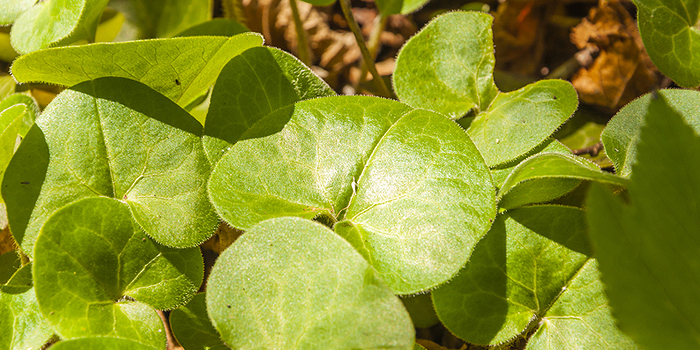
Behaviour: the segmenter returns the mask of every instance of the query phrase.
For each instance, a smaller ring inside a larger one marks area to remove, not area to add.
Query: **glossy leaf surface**
[[[639,30],[646,50],[656,66],[665,74],[672,78],[675,82],[684,87],[697,87],[700,83],[700,1],[696,0],[634,0],[639,12],[638,17]]]
[[[230,60],[222,70],[214,87],[204,129],[204,143],[209,159],[214,163],[220,159],[228,148],[239,140],[279,131],[285,122],[269,117],[273,112],[299,101],[319,97],[335,95],[334,91],[320,78],[293,56],[275,48],[262,47],[250,49]]]
[[[513,160],[527,153],[544,142],[562,124],[574,113],[578,104],[576,92],[571,84],[562,80],[542,80],[512,92],[498,94],[486,111],[479,113],[471,123],[468,129],[468,133],[490,167],[496,166]]]
[[[23,56],[15,61],[12,67],[13,76],[20,82],[41,82],[69,86],[103,77],[121,77],[139,81],[174,101],[181,106],[185,106],[198,97],[214,83],[222,68],[230,59],[249,48],[262,45],[261,35],[250,33],[245,33],[231,38],[219,37],[189,37],[117,43],[104,43],[44,50]]]
[[[345,241],[327,228],[317,223],[298,218],[278,218],[265,221],[253,227],[230,246],[218,259],[209,278],[206,299],[209,315],[225,342],[233,348],[306,349],[357,349],[361,348],[412,349],[414,344],[414,331],[408,314],[401,303],[378,277],[370,265]]]
[[[185,348],[189,350],[203,350],[207,349],[220,350],[224,350],[229,349],[222,341],[219,334],[212,324],[206,310],[205,293],[197,295],[186,305],[172,311],[169,319],[173,334],[179,343]]]
[[[39,349],[52,335],[53,331],[41,314],[36,299],[34,289],[31,288],[21,293],[17,294],[0,293],[0,349],[20,350],[29,349]]]
[[[334,229],[353,244],[378,271],[382,277],[397,294],[410,294],[431,288],[451,278],[467,260],[474,245],[488,229],[490,219],[495,215],[494,190],[488,171],[481,157],[464,131],[453,122],[436,113],[423,110],[413,110],[402,104],[384,99],[355,96],[343,96],[304,101],[276,112],[270,120],[289,120],[281,132],[266,137],[241,141],[231,147],[214,169],[209,182],[210,196],[220,215],[234,227],[245,229],[269,217],[296,216],[311,219],[319,215],[329,218],[333,222],[341,220]]]
[[[673,100],[663,93],[651,99],[643,116],[646,125],[641,128],[640,140],[637,145],[636,164],[632,166],[629,188],[630,205],[626,205],[601,188],[593,188],[588,199],[590,235],[595,248],[607,294],[620,328],[642,346],[649,349],[694,348],[700,346],[700,314],[696,298],[700,290],[700,267],[696,253],[700,247],[700,213],[698,202],[700,195],[700,139],[696,130],[684,122],[683,111],[674,107]]]
[[[94,40],[95,30],[103,10],[109,0],[49,0],[36,2],[33,6],[22,13],[15,21],[11,30],[11,40],[13,48],[18,52],[24,54],[43,49],[62,43],[68,44],[72,41],[83,39]]]
[[[36,121],[45,134],[26,138],[21,147],[26,146],[29,154],[18,152],[8,168],[3,190],[5,198],[13,197],[13,202],[8,202],[8,216],[15,238],[27,255],[32,255],[32,247],[40,228],[51,213],[63,206],[80,198],[105,196],[122,200],[129,204],[133,216],[146,233],[157,241],[168,246],[187,247],[197,245],[212,235],[219,223],[206,195],[206,182],[211,170],[201,144],[201,125],[177,105],[138,82],[119,78],[102,78],[92,82],[86,82],[60,94]],[[48,154],[51,160],[42,172],[40,164]],[[34,208],[30,217],[26,216],[27,208]]]
[[[474,108],[485,111],[498,92],[492,77],[495,62],[491,28],[492,18],[489,14],[473,12],[453,12],[434,19],[404,45],[397,58],[396,67],[393,77],[394,88],[399,99],[410,106],[432,110],[446,115],[453,119],[458,119]]]
[[[637,158],[637,146],[639,142],[640,130],[644,122],[644,117],[652,99],[653,94],[648,94],[635,100],[620,110],[610,121],[603,132],[601,138],[608,156],[613,161],[617,173],[622,176],[628,177]],[[656,92],[664,98],[667,104],[681,115],[685,123],[689,124],[696,133],[700,133],[700,91],[669,89]]]

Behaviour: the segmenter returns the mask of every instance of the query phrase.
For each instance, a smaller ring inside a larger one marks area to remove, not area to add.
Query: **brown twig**
[[[588,154],[593,157],[597,156],[602,149],[603,151],[603,146],[602,142],[599,142],[591,146],[585,147],[580,149],[572,150],[573,154],[578,155]]]

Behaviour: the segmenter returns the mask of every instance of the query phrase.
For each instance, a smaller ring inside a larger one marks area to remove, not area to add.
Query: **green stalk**
[[[385,29],[388,21],[388,16],[385,16],[380,12],[376,18],[372,30],[368,44],[368,49],[370,53],[372,58],[373,63],[376,59],[378,51],[381,44],[381,35]],[[366,81],[367,65],[363,64],[361,70],[360,78],[358,83],[358,87],[364,82]]]
[[[368,49],[357,22],[352,14],[351,9],[350,0],[340,0],[341,8],[350,28],[354,35],[357,43],[359,47],[366,66],[368,68],[374,79],[373,79],[380,94],[386,97],[390,97],[391,93],[384,81],[379,74],[374,63],[374,60]]]
[[[300,60],[307,66],[311,67],[310,51],[306,36],[300,16],[297,4],[297,0],[289,0],[294,20],[296,34],[297,34],[297,52]]]

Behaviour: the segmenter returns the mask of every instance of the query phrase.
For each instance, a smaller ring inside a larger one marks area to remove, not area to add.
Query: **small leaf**
[[[380,11],[383,16],[386,16],[398,14],[409,14],[417,10],[426,4],[430,0],[377,0],[376,4]]]
[[[173,334],[180,344],[188,350],[203,350],[207,349],[220,350],[225,350],[229,349],[222,341],[219,334],[212,324],[206,309],[205,294],[198,294],[186,305],[172,311],[169,319]]]
[[[213,170],[209,183],[210,198],[221,216],[234,227],[246,229],[267,218],[289,216],[308,218],[322,216],[337,224],[334,229],[359,250],[397,294],[411,294],[432,288],[450,279],[466,262],[474,245],[488,229],[490,219],[495,215],[494,188],[483,160],[463,130],[453,122],[436,113],[411,109],[395,101],[361,96],[337,96],[304,101],[272,114],[269,119],[288,119],[281,132],[266,137],[241,141],[232,146]]]
[[[162,346],[159,347],[148,344],[144,344],[128,339],[113,337],[107,337],[102,336],[98,337],[92,337],[64,340],[63,340],[51,346],[51,350],[81,350],[85,349],[114,350],[153,350],[166,349]]]
[[[646,124],[641,128],[635,163],[632,167],[629,186],[630,205],[626,205],[601,188],[593,187],[588,199],[590,235],[599,263],[608,298],[619,327],[640,345],[648,349],[691,349],[700,347],[700,315],[698,311],[697,296],[700,292],[700,266],[697,253],[700,249],[700,207],[698,203],[700,196],[700,140],[696,128],[685,123],[689,118],[682,109],[677,109],[673,99],[666,92],[646,100],[646,110],[641,117]]]
[[[401,303],[377,276],[371,266],[346,242],[330,230],[316,223],[298,218],[278,218],[265,221],[253,227],[221,254],[211,272],[206,299],[209,315],[225,342],[233,348],[306,349],[356,349],[360,348],[413,349],[414,331],[408,314]]]
[[[19,93],[15,94],[11,94],[0,102],[0,112],[2,112],[6,109],[19,104],[26,106],[26,111],[20,127],[19,134],[22,138],[25,136],[29,129],[34,123],[34,121],[40,112],[37,102],[31,96]]]
[[[614,175],[603,172],[593,163],[577,156],[557,153],[540,153],[520,163],[510,174],[499,191],[497,197],[500,207],[504,209],[514,208],[528,204],[545,202],[562,196],[575,188],[582,180],[595,181],[625,188],[627,183],[625,179]]]
[[[33,284],[32,275],[31,271],[32,267],[31,263],[22,266],[21,257],[14,251],[10,251],[0,256],[0,292],[10,294],[21,294],[32,288]]]
[[[66,338],[93,336],[117,336],[131,339],[147,345],[158,347],[165,342],[160,318],[153,309],[140,302],[121,301],[127,296],[160,309],[170,309],[186,303],[198,289],[203,277],[203,263],[198,248],[176,250],[159,245],[148,239],[131,217],[127,205],[116,200],[107,198],[89,198],[68,205],[57,211],[45,224],[36,244],[34,266],[35,289],[42,313],[62,336]]]
[[[506,179],[520,163],[533,156],[540,153],[558,153],[567,155],[571,155],[571,150],[566,146],[557,140],[550,138],[549,140],[534,149],[527,154],[513,161],[491,168],[491,173],[495,184],[497,188],[501,188],[503,185]]]
[[[40,313],[33,288],[30,288],[24,292],[19,294],[14,294],[0,293],[0,349],[39,349],[47,342],[54,332]]]
[[[36,142],[27,149],[35,148],[40,152],[48,146],[50,160],[47,168],[23,163],[45,161],[45,153],[17,152],[7,171],[9,178],[3,184],[4,197],[13,199],[8,203],[8,216],[15,238],[27,255],[32,255],[32,246],[41,227],[50,214],[64,205],[82,198],[105,196],[119,199],[128,203],[134,217],[148,235],[167,246],[188,247],[197,245],[212,235],[219,223],[205,192],[210,169],[201,144],[201,125],[178,106],[138,82],[120,78],[103,78],[81,84],[61,93],[36,121],[45,134],[45,142],[41,137],[27,138],[22,144]],[[31,218],[23,211],[33,207]],[[37,199],[34,186],[39,186],[41,191]],[[26,197],[13,197],[22,194]]]
[[[121,77],[139,81],[184,107],[202,94],[214,83],[222,68],[229,60],[247,49],[262,45],[262,38],[259,34],[247,33],[228,38],[220,37],[189,37],[117,43],[104,43],[44,50],[20,57],[12,64],[12,73],[19,82],[39,82],[69,86],[103,77]]]
[[[81,39],[93,41],[97,25],[104,8],[109,0],[49,0],[37,2],[16,19],[11,30],[11,37],[12,45],[16,51],[25,54],[57,45],[70,43]]]
[[[652,100],[653,94],[648,94],[635,100],[623,108],[610,120],[601,136],[607,154],[613,162],[618,175],[628,177],[637,158],[637,145],[639,141],[640,130],[644,122],[644,116]],[[700,97],[700,92],[688,90],[670,89],[657,91],[657,94],[665,99],[670,107],[679,112],[684,121],[691,126],[696,133],[700,133]]]
[[[684,87],[695,87],[700,85],[700,29],[698,25],[700,18],[700,1],[694,0],[676,0],[672,1],[650,0],[634,0],[639,11],[638,18],[639,30],[646,50],[654,63],[662,72],[672,78],[675,82]]]
[[[0,111],[0,180],[2,180],[7,167],[14,153],[16,142],[26,113],[28,115],[26,106],[22,104],[18,104]]]
[[[230,60],[221,71],[212,92],[211,103],[206,119],[203,138],[208,157],[212,163],[216,163],[230,146],[240,140],[263,134],[271,134],[280,130],[283,124],[279,125],[269,118],[272,113],[301,100],[335,95],[334,91],[320,78],[293,56],[275,48],[261,47],[249,49]]]
[[[431,110],[448,116],[453,119],[459,119],[473,109],[483,110],[487,108],[498,92],[493,80],[493,72],[495,61],[491,26],[493,18],[488,14],[473,12],[453,12],[438,17],[432,21],[405,44],[398,55],[393,79],[396,92],[401,101],[413,107]]]
[[[576,92],[571,84],[562,80],[542,80],[512,92],[498,94],[486,111],[478,114],[471,123],[468,129],[468,133],[490,167],[496,166],[513,160],[527,153],[545,141],[561,125],[573,114],[577,107],[578,103]]]

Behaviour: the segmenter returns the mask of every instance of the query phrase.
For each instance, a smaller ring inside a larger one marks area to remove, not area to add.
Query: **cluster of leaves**
[[[405,44],[398,56],[392,84],[399,101],[366,96],[336,96],[331,88],[292,55],[262,45],[261,35],[243,32],[236,22],[206,21],[174,38],[62,47],[78,40],[91,41],[106,1],[14,1],[1,23],[13,23],[11,39],[21,56],[12,63],[15,80],[67,86],[42,113],[30,97],[15,93],[0,101],[0,177],[9,226],[20,250],[0,255],[0,349],[38,348],[51,339],[57,349],[165,349],[165,328],[156,310],[171,310],[169,324],[183,348],[267,348],[271,349],[416,348],[414,326],[427,327],[439,321],[458,337],[472,344],[501,346],[527,336],[527,349],[664,347],[691,348],[699,346],[694,297],[697,293],[700,178],[700,107],[700,92],[670,89],[640,98],[621,110],[607,126],[601,138],[618,174],[603,172],[596,164],[574,155],[551,135],[575,113],[578,103],[575,89],[565,80],[542,80],[511,92],[500,92],[493,81],[494,58],[490,15],[478,12],[454,12],[437,17]],[[697,86],[699,1],[677,1],[672,5],[639,0],[640,26],[651,55],[668,64],[665,72],[684,86]],[[218,257],[204,287],[204,264],[198,245],[213,236],[221,224],[246,231]],[[421,2],[381,1],[378,7],[388,13],[411,13]],[[141,29],[166,36],[184,29],[165,21]],[[574,195],[583,183],[595,183],[587,203]],[[664,54],[673,40],[692,49]],[[628,189],[629,206],[610,194]],[[181,0],[169,16],[197,2]],[[51,22],[55,13],[72,12]]]

